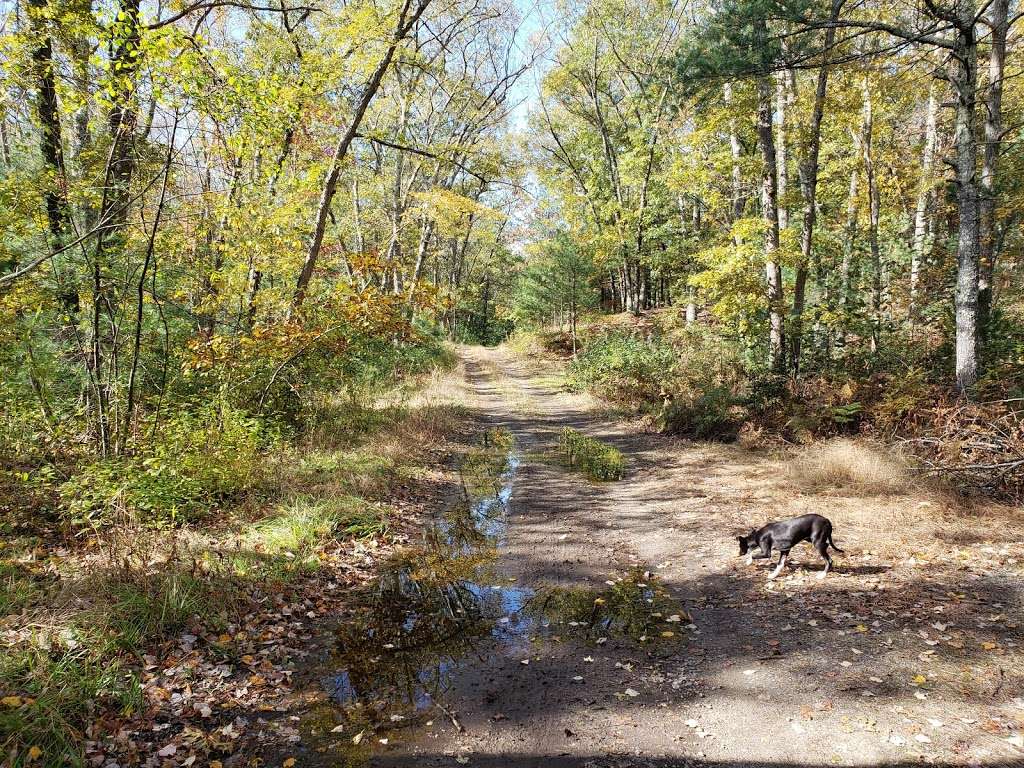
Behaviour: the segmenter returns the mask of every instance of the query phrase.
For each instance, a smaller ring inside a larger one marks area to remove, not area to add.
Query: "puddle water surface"
[[[380,576],[363,595],[358,610],[337,629],[336,649],[323,685],[332,703],[305,724],[315,739],[332,738],[331,748],[344,750],[343,764],[358,765],[369,753],[370,741],[400,737],[401,729],[432,717],[456,718],[444,705],[444,697],[459,664],[494,654],[495,643],[511,651],[524,650],[540,636],[574,636],[584,642],[603,644],[612,635],[638,642],[667,643],[690,618],[649,572],[637,570],[598,589],[532,588],[517,584],[500,570],[498,556],[506,542],[509,508],[520,459],[511,433],[500,429],[488,431],[481,446],[469,452],[460,468],[466,498],[436,521],[424,534],[422,544],[402,551],[382,567]]]
[[[515,584],[496,569],[497,556],[506,539],[509,506],[519,460],[511,434],[501,429],[488,431],[481,446],[471,451],[460,466],[465,500],[448,511],[425,532],[422,544],[402,551],[382,567],[381,575],[365,594],[357,613],[337,629],[337,647],[331,663],[335,671],[324,681],[325,689],[340,711],[343,734],[369,729],[379,732],[411,724],[420,713],[439,705],[449,684],[449,676],[461,659],[485,652],[484,643],[527,643],[535,621],[524,611],[535,592]]]

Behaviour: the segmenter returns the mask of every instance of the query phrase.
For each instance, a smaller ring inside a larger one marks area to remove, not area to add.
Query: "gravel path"
[[[509,430],[515,437],[518,466],[505,477],[507,525],[502,530],[488,584],[472,588],[499,595],[493,630],[469,649],[445,658],[432,703],[388,733],[376,731],[368,759],[373,766],[601,767],[626,766],[1024,765],[1020,736],[1024,723],[1024,665],[1020,664],[1022,542],[1019,526],[1006,541],[947,544],[936,538],[904,553],[886,555],[899,515],[928,503],[912,496],[879,500],[800,493],[790,487],[778,459],[732,446],[692,443],[653,435],[602,415],[591,399],[563,391],[556,369],[517,358],[508,351],[467,348],[461,352],[478,411],[489,427]],[[845,551],[830,577],[819,582],[820,561],[809,547],[797,548],[783,577],[769,583],[767,567],[748,566],[736,553],[735,535],[767,521],[809,511],[823,512],[835,522],[835,540]],[[619,447],[628,459],[627,477],[617,482],[595,484],[557,461],[557,435],[567,425]]]

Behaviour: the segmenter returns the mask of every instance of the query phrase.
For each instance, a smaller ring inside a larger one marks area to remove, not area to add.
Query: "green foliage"
[[[676,362],[675,351],[659,337],[646,339],[631,330],[609,330],[590,339],[583,350],[571,364],[568,371],[568,386],[576,390],[589,389],[614,402],[641,404],[659,401],[665,394],[664,386]]]
[[[263,452],[276,441],[276,434],[263,422],[230,407],[206,404],[191,412],[179,412],[154,425],[153,442],[141,456],[102,460],[86,466],[60,487],[61,495],[70,520],[75,526],[101,526],[110,524],[117,513],[126,513],[148,525],[160,525],[198,519],[221,502],[255,488],[264,472]]]
[[[634,330],[609,330],[591,340],[569,368],[569,382],[571,387],[589,389],[606,398],[652,415],[661,430],[705,438],[735,438],[744,414],[739,406],[748,378],[735,346],[702,329],[682,328],[667,332],[656,330],[645,338]]]
[[[593,480],[619,480],[623,477],[625,461],[622,453],[616,449],[566,426],[561,433],[559,443],[570,465],[579,468]]]
[[[520,272],[517,284],[515,315],[520,322],[529,325],[541,326],[555,321],[572,326],[580,314],[597,305],[597,294],[593,287],[596,271],[592,254],[574,242],[566,232],[560,232],[535,246],[534,253]]]

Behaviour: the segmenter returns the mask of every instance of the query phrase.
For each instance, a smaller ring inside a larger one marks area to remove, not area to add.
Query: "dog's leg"
[[[820,539],[814,542],[814,546],[821,556],[826,562],[825,568],[818,576],[819,579],[824,579],[832,566],[832,560],[828,552],[828,542],[824,539]]]
[[[756,560],[766,559],[770,560],[772,555],[773,543],[770,538],[762,537],[759,543],[760,551],[752,556]]]
[[[746,563],[749,567],[753,562],[753,553],[754,552],[750,551],[747,556]]]
[[[775,579],[783,569],[787,560],[788,550],[780,553],[780,560],[777,566],[773,572],[769,575],[769,579]]]

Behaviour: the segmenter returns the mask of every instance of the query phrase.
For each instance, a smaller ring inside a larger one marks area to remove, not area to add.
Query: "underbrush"
[[[812,485],[842,484],[890,490],[914,478],[1011,503],[1024,501],[1024,393],[1017,357],[1003,355],[1009,362],[994,361],[975,391],[972,403],[958,398],[944,385],[947,360],[931,341],[898,336],[887,339],[884,352],[873,356],[864,344],[850,338],[827,359],[812,359],[816,369],[803,372],[799,378],[771,373],[763,364],[763,349],[744,349],[712,324],[686,325],[678,312],[666,310],[636,318],[625,315],[591,318],[580,331],[580,351],[567,367],[567,386],[575,390],[586,390],[619,407],[643,417],[649,425],[659,431],[701,439],[742,441],[746,446],[813,445],[824,439],[864,436],[879,446],[877,458],[866,458],[850,441],[827,444],[816,457],[801,456],[794,471]],[[558,331],[519,333],[514,344],[535,354],[565,355]]]
[[[615,448],[566,426],[561,433],[559,443],[562,450],[565,454],[570,466],[577,467],[594,480],[618,480],[622,478],[625,464],[623,455]]]
[[[129,716],[140,712],[140,660],[144,654],[159,655],[169,639],[220,633],[260,608],[267,596],[315,583],[319,573],[362,540],[386,541],[401,522],[389,500],[413,483],[466,413],[440,396],[433,401],[401,405],[414,392],[441,385],[435,372],[451,366],[451,353],[439,347],[369,366],[383,375],[375,387],[373,374],[333,391],[334,378],[313,379],[301,398],[310,410],[301,418],[284,417],[280,411],[259,414],[227,397],[175,403],[139,422],[138,449],[111,458],[92,460],[81,450],[27,454],[20,464],[0,450],[0,591],[0,750],[2,763],[15,765],[82,764],[86,728],[100,716]]]
[[[215,507],[255,489],[266,478],[267,458],[279,444],[279,438],[273,426],[226,404],[200,406],[193,411],[180,413],[152,428],[160,434],[137,455],[119,459],[102,460],[82,466],[72,477],[59,486],[61,508],[71,525],[77,528],[109,525],[117,512],[155,526],[180,523],[198,519]]]
[[[590,390],[604,398],[649,416],[661,431],[708,439],[735,439],[743,420],[744,371],[737,351],[729,344],[698,328],[683,328],[668,332],[648,332],[643,334],[633,329],[611,328],[590,334],[582,351],[569,366],[568,383],[571,388]]]

